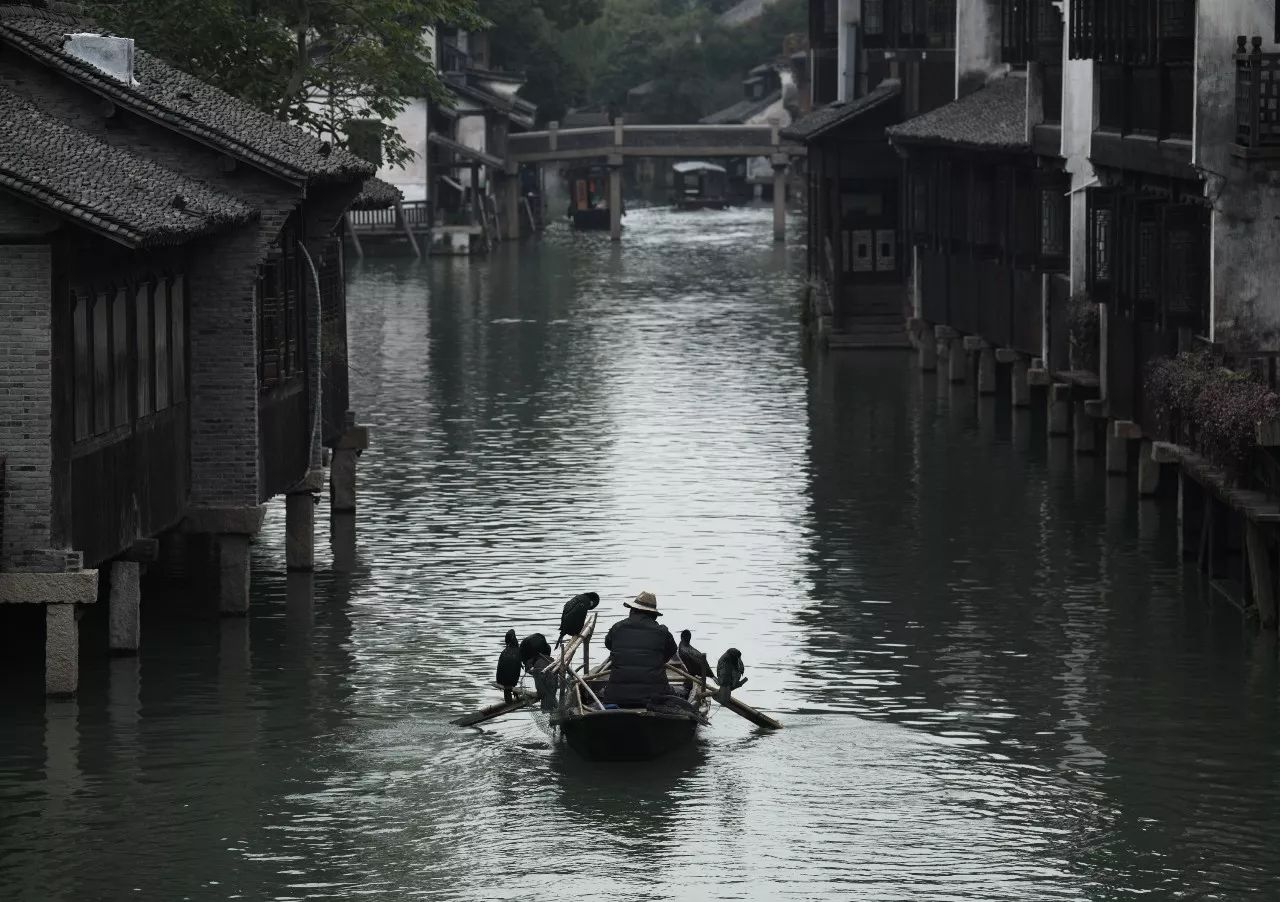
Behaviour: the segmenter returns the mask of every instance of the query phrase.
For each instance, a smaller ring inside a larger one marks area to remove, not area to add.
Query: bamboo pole
[[[476,726],[482,723],[522,709],[536,703],[540,700],[540,695],[526,693],[516,690],[522,694],[516,699],[509,702],[505,701],[494,704],[467,715],[455,719],[451,722],[456,726],[467,727]]]
[[[781,729],[783,724],[766,714],[729,695],[722,698],[718,692],[710,695],[718,704],[758,726],[772,730]],[[682,678],[692,681],[697,680],[683,668],[669,662],[666,666],[668,671],[676,674]],[[707,678],[709,682],[713,682],[712,678]],[[720,688],[717,682],[717,690]]]

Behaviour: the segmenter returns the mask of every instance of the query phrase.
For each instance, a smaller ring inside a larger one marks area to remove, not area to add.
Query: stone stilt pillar
[[[1011,375],[1011,395],[1013,407],[1029,407],[1031,393],[1028,375],[1029,371],[1029,361],[1024,357],[1019,356],[1012,364]]]
[[[959,338],[950,339],[948,350],[948,375],[950,382],[959,384],[967,381],[968,375],[968,356],[964,348],[963,340]]]
[[[339,573],[350,573],[354,571],[356,562],[356,534],[354,514],[349,512],[335,512],[330,519],[330,539],[333,571]]]
[[[46,604],[45,693],[50,696],[61,697],[74,695],[78,688],[78,668],[79,646],[78,625],[79,615],[75,604]]]
[[[358,452],[353,448],[338,447],[333,452],[330,469],[330,492],[331,510],[332,514],[353,512],[356,508],[356,497]]]
[[[503,237],[507,240],[519,240],[521,236],[520,201],[521,197],[521,183],[518,170],[513,168],[504,174],[502,185],[503,209],[502,223],[504,231]]]
[[[1140,496],[1147,497],[1155,495],[1159,486],[1161,466],[1154,458],[1152,451],[1152,443],[1145,440],[1141,443],[1138,460],[1138,491]]]
[[[1185,472],[1179,471],[1178,517],[1182,560],[1195,560],[1199,557],[1202,526],[1207,515],[1207,505],[1203,489]]]
[[[1115,434],[1113,429],[1109,428],[1107,432],[1105,453],[1106,457],[1106,470],[1109,475],[1125,475],[1128,470],[1128,440]]]
[[[1261,527],[1253,521],[1247,521],[1246,526],[1246,543],[1253,600],[1258,613],[1259,624],[1263,629],[1273,630],[1277,628],[1278,619],[1276,585],[1271,559],[1271,545]]]
[[[117,654],[135,654],[140,648],[140,585],[141,565],[135,562],[117,561],[111,564],[110,573],[109,612],[109,647],[111,652]]]
[[[1066,436],[1071,434],[1071,405],[1068,385],[1052,384],[1049,393],[1048,432],[1050,436]]]
[[[937,368],[938,350],[936,341],[930,330],[922,334],[919,342],[918,353],[919,371],[924,372],[935,372]]]
[[[1083,403],[1074,404],[1073,428],[1074,448],[1077,454],[1090,455],[1096,453],[1096,426],[1093,418],[1087,413]]]
[[[978,373],[978,389],[980,394],[990,395],[996,393],[997,387],[997,362],[994,348],[985,347],[979,350]]]
[[[242,616],[248,613],[250,595],[250,575],[249,534],[221,534],[216,537],[218,564],[218,591],[219,613],[225,616]]]
[[[286,495],[286,559],[287,569],[291,571],[309,571],[314,569],[314,529],[316,500],[311,491],[299,491]]]

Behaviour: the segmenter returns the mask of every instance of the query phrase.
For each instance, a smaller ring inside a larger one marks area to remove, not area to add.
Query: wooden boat
[[[610,214],[608,194],[608,172],[607,167],[597,165],[572,169],[567,172],[570,195],[568,215],[575,228],[586,230],[608,230],[610,226]]]
[[[677,210],[724,209],[729,206],[728,199],[727,170],[723,167],[713,163],[698,161],[677,162],[673,167],[674,203]]]
[[[603,703],[597,690],[607,684],[611,664],[608,658],[595,668],[590,667],[589,646],[598,615],[592,612],[581,633],[567,642],[557,658],[538,673],[542,685],[554,685],[555,698],[544,706],[541,694],[518,689],[512,701],[498,703],[453,721],[458,726],[474,726],[523,709],[540,705],[548,712],[550,725],[559,731],[565,742],[584,759],[600,761],[630,761],[655,759],[691,742],[707,719],[711,700],[764,729],[781,729],[781,723],[734,697],[718,692],[715,679],[695,680],[676,662],[667,663],[667,673],[674,693],[682,693],[684,684],[694,685],[687,706],[676,702],[640,708],[619,708]],[[580,650],[583,658],[580,667],[573,664]]]

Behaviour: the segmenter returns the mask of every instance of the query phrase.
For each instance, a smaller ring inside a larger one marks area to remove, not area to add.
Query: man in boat
[[[655,594],[645,591],[623,604],[630,609],[630,615],[612,625],[605,639],[605,645],[611,654],[609,680],[603,701],[623,707],[645,707],[651,699],[671,695],[671,689],[666,672],[666,663],[676,655],[677,644],[668,629],[658,622],[659,612]]]

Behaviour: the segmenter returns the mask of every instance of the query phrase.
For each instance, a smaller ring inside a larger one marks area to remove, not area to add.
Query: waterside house
[[[812,0],[810,5],[809,62],[812,112],[793,123],[783,134],[807,145],[810,310],[827,344],[853,348],[909,348],[905,326],[908,269],[902,211],[902,166],[887,141],[885,128],[949,102],[956,96],[956,0]]]
[[[1276,387],[1280,348],[1279,258],[1267,251],[1280,236],[1280,137],[1275,74],[1280,68],[1275,2],[1256,0],[815,0],[811,4],[815,114],[791,127],[811,146],[811,266],[816,323],[835,340],[858,309],[861,275],[847,272],[849,262],[871,258],[847,232],[889,203],[854,190],[873,144],[871,127],[857,143],[826,126],[831,118],[856,117],[877,93],[900,92],[903,117],[883,130],[900,160],[897,259],[901,296],[922,370],[944,366],[951,382],[975,381],[979,394],[1009,389],[1015,407],[1046,400],[1048,433],[1068,437],[1081,455],[1104,451],[1109,473],[1136,471],[1140,495],[1171,485],[1161,469],[1178,471],[1183,550],[1230,596],[1269,626],[1276,626],[1279,503],[1273,469],[1280,433],[1268,419],[1232,408],[1227,387],[1217,411],[1248,434],[1232,437],[1234,462],[1204,439],[1216,426],[1176,407],[1165,385],[1174,355],[1199,350],[1221,365],[1259,375],[1261,393]],[[896,32],[895,53],[876,58]]]
[[[775,124],[784,128],[790,125],[799,109],[797,83],[797,75],[789,65],[766,63],[753,68],[743,82],[743,96],[741,100],[700,120],[701,124],[718,125],[760,125]],[[763,199],[771,196],[774,175],[771,161],[766,156],[725,161],[729,174],[730,188],[735,197]]]
[[[74,692],[77,681],[79,607],[109,598],[111,649],[124,653],[138,650],[139,566],[164,551],[168,564],[213,587],[222,614],[243,614],[250,600],[249,538],[259,529],[268,499],[288,495],[289,567],[311,567],[314,497],[323,484],[323,449],[333,452],[331,489],[335,509],[354,507],[354,467],[365,438],[347,407],[346,312],[339,223],[373,171],[371,164],[266,115],[155,58],[125,38],[98,36],[72,9],[0,3],[0,113],[7,124],[0,161],[0,469],[0,629],[31,644],[45,642],[46,689],[55,694]]]
[[[507,172],[505,164],[507,135],[533,128],[537,107],[517,95],[525,80],[522,75],[506,72],[491,60],[487,34],[442,27],[425,31],[423,41],[452,97],[448,103],[436,103],[425,97],[414,99],[393,123],[413,153],[413,158],[404,168],[381,164],[379,177],[401,190],[404,199],[401,225],[424,237],[433,253],[464,254],[481,251],[497,240],[528,234],[539,224],[533,212],[540,208],[541,187],[536,170]],[[357,224],[370,219],[357,217]],[[519,184],[513,192],[511,182]]]

